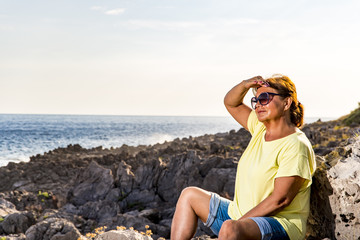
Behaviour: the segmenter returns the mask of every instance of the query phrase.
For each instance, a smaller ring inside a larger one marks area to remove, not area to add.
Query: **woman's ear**
[[[292,98],[288,97],[287,97],[284,102],[284,109],[285,111],[289,109],[290,109],[291,105],[293,101]]]

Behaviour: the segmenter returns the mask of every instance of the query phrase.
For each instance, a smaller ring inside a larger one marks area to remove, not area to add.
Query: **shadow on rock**
[[[313,181],[311,189],[311,193],[310,214],[308,219],[307,230],[307,239],[309,240],[322,239],[326,238],[335,239],[335,222],[330,202],[329,196],[333,194],[333,188],[332,188],[328,178],[326,169],[325,162],[321,157],[317,157],[317,169],[313,177]]]

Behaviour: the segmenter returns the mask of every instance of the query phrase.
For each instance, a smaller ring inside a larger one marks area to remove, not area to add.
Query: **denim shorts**
[[[209,227],[217,235],[218,235],[221,227],[224,222],[231,219],[228,213],[228,207],[230,203],[230,200],[221,197],[215,193],[211,193],[211,197],[209,209],[209,213],[205,226]],[[273,239],[271,240],[289,239],[289,238],[286,232],[279,222],[273,218],[269,217],[250,217],[258,226],[260,230],[262,236],[262,240],[268,240]]]

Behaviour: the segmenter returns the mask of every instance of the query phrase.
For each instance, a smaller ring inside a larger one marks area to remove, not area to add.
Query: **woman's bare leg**
[[[187,240],[192,238],[196,231],[198,217],[204,222],[206,222],[209,212],[209,206],[211,197],[211,193],[196,187],[186,187],[182,192],[178,200],[176,207],[175,213],[172,221],[171,232],[171,240]]]

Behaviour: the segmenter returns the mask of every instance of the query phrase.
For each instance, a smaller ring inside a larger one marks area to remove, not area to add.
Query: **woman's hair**
[[[270,87],[275,89],[279,92],[278,93],[286,97],[290,97],[292,99],[292,103],[290,107],[290,114],[291,122],[300,128],[303,125],[304,121],[304,109],[303,105],[299,102],[297,98],[297,94],[295,85],[290,79],[290,78],[284,75],[278,74],[276,74],[271,77],[264,80],[270,85]]]

